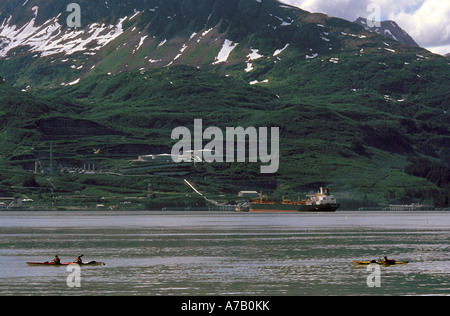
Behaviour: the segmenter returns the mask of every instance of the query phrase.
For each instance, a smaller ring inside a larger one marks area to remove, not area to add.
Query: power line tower
[[[50,170],[50,174],[53,174],[54,173],[54,169],[53,152],[53,142],[50,142],[50,164],[49,168]]]

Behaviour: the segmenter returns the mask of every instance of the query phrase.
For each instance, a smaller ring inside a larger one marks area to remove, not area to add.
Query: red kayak
[[[74,264],[78,264],[74,262],[66,263],[61,263],[57,264],[52,262],[27,262],[28,265],[33,266],[66,266]],[[105,265],[105,263],[103,262],[92,261],[88,262],[84,262],[77,265],[84,266],[96,266]]]

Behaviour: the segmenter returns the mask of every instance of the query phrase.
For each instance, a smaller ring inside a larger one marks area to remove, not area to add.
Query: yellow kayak
[[[392,260],[388,260],[387,262],[383,260],[381,261],[356,261],[354,260],[353,262],[358,265],[369,265],[373,263],[375,263],[381,265],[393,265],[404,264],[408,264],[408,262],[399,262]]]

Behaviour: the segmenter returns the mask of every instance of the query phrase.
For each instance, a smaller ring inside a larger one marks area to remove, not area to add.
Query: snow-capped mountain
[[[389,20],[387,21],[383,21],[380,23],[380,27],[375,26],[371,27],[368,24],[366,18],[360,17],[354,22],[362,26],[367,30],[379,34],[388,38],[399,42],[407,45],[419,47],[419,46],[411,36],[405,31],[394,21]]]
[[[27,52],[36,53],[42,57],[60,54],[69,55],[79,52],[89,55],[93,55],[115,39],[124,33],[123,24],[131,21],[142,12],[135,10],[123,3],[122,14],[119,18],[115,18],[112,6],[122,7],[120,3],[108,5],[108,1],[104,2],[98,1],[77,1],[81,4],[80,12],[83,22],[81,28],[72,28],[67,25],[67,18],[72,12],[68,10],[68,5],[71,1],[49,1],[7,0],[0,7],[0,57],[9,57],[17,55],[17,49],[26,47]]]
[[[184,1],[180,0],[110,1],[80,0],[82,26],[78,28],[68,27],[67,19],[71,13],[66,6],[73,1],[17,0],[8,0],[0,3],[0,58],[8,73],[12,62],[20,58],[29,75],[36,64],[40,75],[32,81],[41,83],[58,81],[62,84],[76,83],[82,77],[90,73],[114,73],[130,69],[153,68],[181,64],[198,67],[205,66],[218,66],[231,61],[230,56],[240,42],[244,47],[240,52],[239,61],[251,62],[259,49],[266,48],[265,54],[277,55],[295,38],[300,24],[294,22],[295,14],[301,11],[281,4],[276,1],[232,0],[214,0]],[[52,78],[41,77],[43,64],[58,70],[51,70]],[[320,30],[317,26],[310,36],[315,38],[315,46],[320,39]],[[15,82],[17,78],[6,77]]]
[[[257,64],[264,64],[267,70],[274,66],[285,54],[298,55],[302,61],[322,57],[333,63],[339,63],[338,53],[350,48],[359,54],[375,50],[387,53],[403,49],[392,44],[382,44],[387,40],[353,23],[321,14],[312,14],[295,7],[291,7],[274,0],[131,0],[121,1],[79,0],[82,27],[70,27],[67,21],[72,13],[67,7],[73,0],[5,0],[0,3],[0,72],[8,81],[25,90],[30,90],[62,85],[73,85],[89,75],[112,74],[124,71],[184,65],[215,71],[226,68],[238,69],[254,84],[266,81],[250,77],[257,72]],[[386,27],[382,30],[383,35],[392,33],[393,39],[398,40],[401,30],[393,23],[388,23],[394,28],[398,28],[398,32]]]
[[[30,52],[38,53],[43,57],[61,53],[66,55],[70,55],[77,52],[83,52],[86,54],[93,54],[122,34],[123,30],[122,26],[125,21],[134,17],[125,17],[119,21],[114,25],[110,25],[95,23],[90,24],[86,28],[78,30],[73,30],[63,27],[59,20],[61,14],[48,20],[41,24],[36,21],[39,11],[39,6],[32,7],[34,17],[29,22],[22,26],[11,24],[11,14],[0,26],[0,57],[6,57],[17,48],[27,46]]]
[[[159,0],[137,1],[125,1],[105,2],[80,0],[83,24],[80,28],[71,28],[67,26],[66,20],[70,12],[66,12],[65,6],[60,4],[69,1],[57,1],[58,5],[53,6],[54,1],[35,0],[31,2],[27,0],[7,0],[0,8],[0,57],[11,57],[16,54],[18,48],[26,47],[29,52],[37,53],[42,57],[59,54],[70,55],[81,52],[87,55],[93,55],[107,45],[122,35],[126,35],[128,41],[126,45],[135,53],[148,43],[163,39],[155,44],[157,49],[168,43],[175,36],[188,36],[190,41],[199,43],[209,37],[210,32],[223,34],[235,19],[249,13],[254,22],[268,23],[261,28],[267,27],[274,28],[290,26],[294,20],[283,12],[283,18],[276,15],[280,13],[280,5],[274,5],[274,1],[225,1],[221,0],[185,1],[178,0],[166,1]],[[249,21],[240,21],[243,27],[253,24]],[[261,20],[263,10],[274,14],[268,14]],[[93,16],[92,11],[99,11],[97,15]],[[188,31],[190,34],[180,34]],[[132,45],[133,40],[138,43]],[[221,44],[225,43],[222,38]]]

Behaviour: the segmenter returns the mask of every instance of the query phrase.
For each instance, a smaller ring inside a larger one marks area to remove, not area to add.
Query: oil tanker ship
[[[283,199],[283,201],[271,201],[266,198],[264,200],[261,192],[259,199],[251,200],[248,203],[248,212],[335,212],[339,208],[340,204],[337,204],[335,197],[331,195],[328,189],[320,188],[320,191],[314,194],[308,196],[307,200],[292,201]],[[237,211],[247,211],[242,207],[235,210]]]

